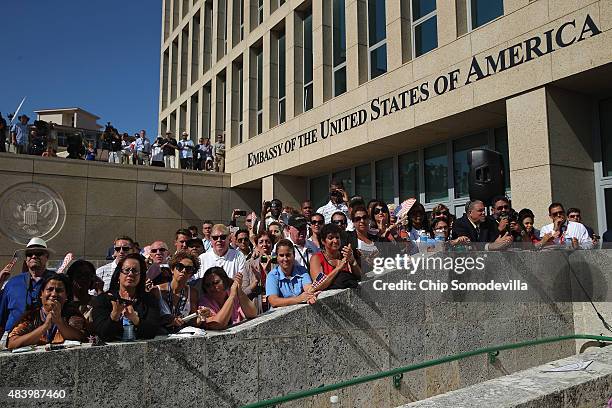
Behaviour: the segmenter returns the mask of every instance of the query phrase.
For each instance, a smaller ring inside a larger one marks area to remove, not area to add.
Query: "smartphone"
[[[119,303],[120,304],[126,306],[132,305],[135,303],[131,300],[122,298],[116,298],[116,299]]]
[[[247,211],[245,210],[238,210],[240,211],[236,211],[235,214],[237,216],[245,216],[247,215]]]

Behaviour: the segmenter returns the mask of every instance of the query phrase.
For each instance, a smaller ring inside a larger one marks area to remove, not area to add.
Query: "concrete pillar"
[[[595,225],[596,218],[595,189],[592,150],[593,102],[588,98],[579,94],[553,87],[547,87],[534,90],[507,100],[507,115],[510,175],[513,207],[518,210],[526,207],[532,209],[536,217],[536,225],[541,226],[549,223],[548,207],[551,202],[560,202],[566,207],[581,207],[585,224]]]
[[[437,0],[437,18],[438,40],[438,47],[448,44],[457,39],[458,27],[456,0]]]
[[[345,5],[346,27],[346,51],[347,91],[354,89],[368,80],[367,32],[367,5],[365,0],[355,0],[353,1],[346,1]]]
[[[403,43],[402,29],[406,27],[410,28],[410,21],[403,21],[402,16],[402,2],[398,1],[386,2],[385,12],[386,16],[387,53],[387,71],[391,71],[399,67],[403,64]]]
[[[301,202],[307,198],[307,184],[308,178],[276,174],[262,178],[262,200],[266,200],[269,201],[274,198],[277,198],[281,200],[284,206],[288,205],[297,209],[300,208]]]
[[[332,97],[332,53],[333,49],[332,42],[332,23],[331,19],[332,13],[332,1],[327,2],[312,2],[312,9],[313,49],[313,79],[314,85],[313,98],[313,107],[319,106]]]

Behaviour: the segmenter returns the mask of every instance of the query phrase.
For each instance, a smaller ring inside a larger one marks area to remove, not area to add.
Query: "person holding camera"
[[[268,229],[271,223],[276,222],[281,222],[280,219],[282,213],[283,207],[282,201],[276,198],[270,201],[264,201],[262,205],[261,217],[260,219],[266,222],[259,221],[257,227],[254,231],[261,232]]]
[[[265,283],[266,277],[277,263],[277,257],[272,255],[272,250],[274,243],[274,238],[268,232],[265,231],[258,233],[255,239],[256,246],[253,252],[253,257],[246,262],[243,274],[242,287],[243,292],[251,299],[255,301],[259,314],[267,309],[267,304],[265,296]]]
[[[325,219],[325,223],[327,224],[331,222],[332,215],[336,212],[340,211],[344,213],[349,220],[349,212],[347,204],[348,202],[348,195],[344,188],[343,183],[340,181],[333,180],[330,185],[330,199],[327,204],[319,208],[316,212],[323,215]],[[352,230],[352,223],[350,226]]]
[[[104,341],[130,341],[138,339],[150,339],[163,332],[157,297],[145,290],[146,272],[146,266],[144,258],[138,254],[130,254],[119,262],[111,279],[109,291],[96,297],[93,302],[92,316],[95,333]]]
[[[562,204],[555,202],[550,205],[548,210],[552,223],[546,225],[542,227],[540,232],[542,240],[546,243],[552,243],[561,246],[571,247],[575,249],[581,248],[584,249],[593,249],[593,243],[586,229],[582,223],[572,221],[567,219],[566,213]]]

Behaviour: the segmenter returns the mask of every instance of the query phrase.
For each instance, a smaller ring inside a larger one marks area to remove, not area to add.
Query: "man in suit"
[[[486,219],[485,207],[483,202],[479,200],[469,201],[466,207],[466,213],[460,218],[453,223],[452,238],[460,243],[465,244],[472,242],[484,243],[484,250],[501,250],[510,246],[513,241],[512,236],[506,232],[502,236],[498,236],[498,228]]]

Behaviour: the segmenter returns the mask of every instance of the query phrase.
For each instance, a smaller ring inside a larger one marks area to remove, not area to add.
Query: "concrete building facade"
[[[535,212],[537,226],[548,222],[547,207],[553,200],[582,209],[585,222],[603,234],[612,225],[612,2],[608,0],[325,0],[164,0],[162,21],[159,122],[161,131],[188,132],[194,137],[224,135],[227,149],[225,171],[231,174],[231,186],[261,189],[263,198],[278,197],[291,206],[308,197],[318,205],[325,203],[330,179],[343,179],[350,193],[397,203],[409,197],[417,197],[429,209],[441,201],[460,215],[468,198],[467,151],[483,145],[495,149],[505,156],[507,194],[511,194],[514,209],[529,207]]]

